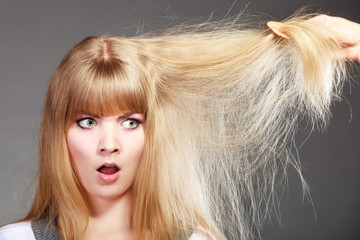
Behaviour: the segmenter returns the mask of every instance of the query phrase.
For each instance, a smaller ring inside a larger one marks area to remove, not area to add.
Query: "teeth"
[[[104,167],[115,167],[115,165],[111,165],[105,164]]]

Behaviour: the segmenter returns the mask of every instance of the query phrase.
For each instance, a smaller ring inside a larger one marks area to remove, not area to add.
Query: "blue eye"
[[[129,129],[134,129],[138,127],[141,122],[142,121],[138,121],[140,120],[129,118],[131,119],[127,119],[122,122],[121,125],[122,126]]]
[[[90,129],[96,126],[97,124],[96,120],[92,118],[83,118],[76,121],[76,122],[79,127],[85,129]]]

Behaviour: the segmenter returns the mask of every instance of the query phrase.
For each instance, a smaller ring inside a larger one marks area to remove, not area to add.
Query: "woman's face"
[[[67,136],[67,141],[68,147],[76,173],[82,185],[90,198],[114,199],[119,198],[127,193],[134,181],[138,168],[144,146],[144,137],[143,114],[136,114],[126,115],[120,114],[118,115],[102,117],[83,115],[79,116],[70,127]]]

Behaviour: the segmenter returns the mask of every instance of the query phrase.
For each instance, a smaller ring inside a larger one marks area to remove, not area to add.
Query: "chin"
[[[97,191],[89,192],[87,194],[90,200],[95,198],[101,200],[99,199],[106,200],[120,200],[131,196],[131,192],[129,187],[125,190],[120,190],[120,188],[115,185],[111,185],[113,186],[101,186],[101,189],[97,189]]]

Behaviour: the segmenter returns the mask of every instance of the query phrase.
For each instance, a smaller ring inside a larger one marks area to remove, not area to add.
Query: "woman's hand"
[[[356,23],[340,17],[335,17],[324,15],[320,15],[308,20],[317,24],[322,25],[332,30],[335,34],[335,38],[343,44],[346,59],[351,60],[357,60],[360,64],[360,24]]]

